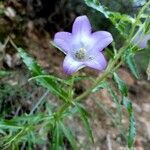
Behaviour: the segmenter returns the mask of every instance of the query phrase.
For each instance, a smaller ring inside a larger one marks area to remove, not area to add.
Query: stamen
[[[80,60],[81,60],[85,59],[86,55],[86,50],[84,48],[80,48],[75,54],[75,57]]]

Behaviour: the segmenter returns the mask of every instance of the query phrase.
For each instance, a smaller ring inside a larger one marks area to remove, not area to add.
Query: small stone
[[[148,112],[146,113],[150,113],[150,104],[148,103],[143,103],[142,106],[143,111]]]
[[[5,13],[5,15],[11,19],[13,19],[16,15],[16,14],[15,10],[11,7],[7,7],[4,13]]]

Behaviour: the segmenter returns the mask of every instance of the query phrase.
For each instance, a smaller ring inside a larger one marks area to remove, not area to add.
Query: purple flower
[[[110,44],[113,40],[112,36],[109,32],[103,31],[99,31],[92,33],[91,32],[91,25],[87,17],[88,16],[80,16],[75,19],[72,30],[72,33],[66,32],[60,32],[56,33],[54,38],[54,42],[58,48],[59,47],[62,51],[62,52],[66,54],[63,64],[64,71],[68,74],[72,74],[82,68],[86,66],[93,68],[100,71],[105,69],[107,65],[107,62],[102,52],[102,50]]]

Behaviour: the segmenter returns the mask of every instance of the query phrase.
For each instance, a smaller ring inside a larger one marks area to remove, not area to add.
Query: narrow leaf
[[[115,73],[113,74],[113,78],[117,85],[119,90],[120,90],[121,94],[125,96],[127,96],[128,92],[127,86],[126,85],[122,79]]]
[[[53,148],[51,149],[58,150],[59,150],[59,148],[60,142],[59,144],[60,138],[60,133],[61,135],[60,130],[59,122],[56,122],[54,131],[53,136],[53,142],[52,146]]]
[[[62,130],[64,134],[70,143],[74,150],[77,150],[77,146],[76,141],[70,129],[65,127],[63,123],[61,122],[59,122]]]
[[[61,83],[65,84],[70,85],[69,82],[66,81],[68,80],[64,80],[59,78],[52,75],[40,75],[33,77],[28,80],[29,81],[42,78],[47,78],[52,79]]]
[[[100,91],[102,89],[107,88],[108,85],[106,81],[104,81],[100,83],[91,91],[94,93]]]
[[[123,97],[123,104],[127,110],[129,115],[129,122],[128,137],[128,147],[131,148],[133,147],[135,141],[136,135],[136,125],[135,118],[133,110],[132,103],[127,97]]]
[[[117,96],[115,91],[114,91],[110,85],[107,87],[107,89],[111,96],[113,101],[117,106],[117,108],[119,104],[120,106],[119,101],[119,100]]]
[[[139,72],[135,63],[133,54],[129,54],[131,55],[126,55],[126,63],[127,63],[129,68],[134,76],[138,79],[140,78]]]

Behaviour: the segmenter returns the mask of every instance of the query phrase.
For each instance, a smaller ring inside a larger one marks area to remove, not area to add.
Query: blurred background
[[[45,93],[45,89],[33,82],[27,82],[31,75],[23,63],[16,51],[10,44],[7,44],[7,40],[8,36],[11,36],[16,44],[17,45],[25,48],[29,54],[35,58],[38,62],[48,73],[56,75],[60,77],[66,78],[66,76],[63,72],[62,65],[64,55],[59,51],[50,45],[50,41],[53,40],[54,34],[59,31],[71,31],[72,23],[77,16],[83,15],[87,15],[92,23],[93,31],[100,30],[106,30],[112,33],[115,41],[117,48],[121,47],[124,40],[109,20],[105,18],[102,14],[86,6],[84,0],[1,0],[0,3],[0,118],[10,119],[16,116],[29,112],[36,102]],[[136,54],[136,62],[141,76],[140,80],[136,80],[131,74],[126,66],[122,65],[118,72],[123,80],[126,82],[129,88],[129,97],[132,99],[137,122],[137,133],[136,146],[145,150],[149,150],[150,144],[150,88],[146,72],[150,56],[149,49],[144,49]],[[94,147],[100,149],[107,149],[108,140],[111,139],[113,149],[119,149],[119,147],[124,146],[124,144],[121,136],[112,123],[110,119],[101,108],[95,106],[95,104],[90,97],[84,102],[91,114],[95,114],[92,120],[92,127],[94,131],[94,136],[96,140]],[[102,4],[109,8],[109,10],[116,11],[133,16],[135,16],[142,6],[145,4],[146,0],[117,0],[113,1],[109,0],[101,0]],[[70,126],[75,128],[75,132],[82,149],[92,149],[93,145],[88,145],[82,125],[78,119],[72,120],[71,118],[70,122]],[[115,107],[110,100],[110,98],[104,89],[102,92],[97,94],[97,98],[101,100],[109,108],[115,111]],[[89,85],[88,81],[76,84],[76,94],[82,93],[85,89],[85,85]],[[89,75],[95,77],[99,74],[95,71],[86,68],[82,71]],[[55,106],[55,99],[50,93],[47,97],[48,101],[53,103]],[[44,147],[37,144],[36,147],[40,149]],[[127,118],[124,118],[124,123],[127,124]],[[44,104],[43,106],[40,111],[44,111]]]

